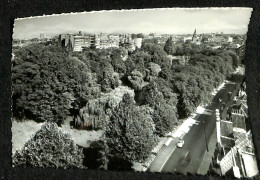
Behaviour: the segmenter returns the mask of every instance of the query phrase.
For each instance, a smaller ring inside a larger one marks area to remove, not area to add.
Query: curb
[[[175,145],[171,152],[169,154],[165,161],[159,170],[160,173],[161,171],[165,165],[168,160],[169,159],[176,148],[176,145]]]
[[[161,149],[169,139],[178,138],[182,137],[183,138],[189,131],[194,124],[197,124],[194,122],[193,124],[192,122],[188,123],[188,121],[194,120],[195,117],[201,113],[194,112],[188,117],[180,124],[177,126],[168,134],[172,136],[173,137],[168,137],[164,138],[154,147],[147,159],[144,163],[140,163],[142,167],[142,169],[135,169],[138,171],[146,171],[151,164],[154,160]],[[218,93],[225,85],[226,83],[226,79],[225,81],[212,91],[211,94],[214,93],[214,95]],[[165,164],[176,148],[176,145],[175,145],[168,157],[166,159],[159,171],[160,172]],[[179,128],[185,124],[187,128],[187,130],[183,131]],[[201,107],[205,107],[207,105],[200,105]],[[173,135],[177,133],[177,132],[181,134],[179,135]],[[157,149],[158,147],[158,150],[153,150],[156,149]],[[197,112],[197,109],[199,106],[196,109]],[[164,143],[161,143],[162,142]]]

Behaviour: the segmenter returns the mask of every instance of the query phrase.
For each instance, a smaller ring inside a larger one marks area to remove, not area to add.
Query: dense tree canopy
[[[99,83],[100,81],[101,86],[101,90],[104,92],[109,92],[119,86],[120,82],[118,73],[115,73],[111,64],[107,63],[107,66],[106,66],[102,68],[103,75],[104,76],[100,77]]]
[[[157,78],[155,77],[158,77],[160,72],[161,72],[161,68],[158,64],[151,62],[149,63],[148,64],[146,69],[145,80],[149,82]]]
[[[112,115],[110,121],[105,130],[105,139],[106,143],[109,148],[109,152],[110,156],[123,159],[129,161],[143,161],[148,155],[156,143],[157,141],[157,137],[155,134],[155,129],[151,115],[153,110],[145,106],[136,106],[128,94],[125,94],[123,98],[118,107],[114,110]]]
[[[188,42],[185,43],[181,44],[178,44],[176,47],[175,55],[194,55],[202,51],[203,49],[201,48],[203,47],[196,44]]]
[[[97,97],[100,91],[99,85],[96,82],[96,77],[83,62],[76,58],[69,57],[68,54],[59,48],[54,46],[48,46],[36,45],[26,47],[19,50],[15,51],[14,66],[12,70],[14,113],[15,116],[23,117],[24,115],[29,118],[42,121],[47,120],[56,121],[54,122],[62,123],[69,113],[69,109],[78,109],[84,106],[88,99],[95,98]]]
[[[141,90],[144,85],[144,82],[143,78],[144,78],[143,74],[138,71],[135,68],[135,71],[134,69],[128,77],[129,82],[130,80],[131,87],[135,90]]]
[[[171,131],[175,124],[176,124],[178,115],[177,114],[177,107],[176,109],[177,101],[177,96],[172,91],[166,84],[166,83],[163,79],[159,79],[157,80],[158,84],[154,81],[150,83],[141,90],[143,91],[139,94],[145,99],[143,99],[143,103],[150,106],[154,111],[153,116],[153,120],[155,124],[156,132],[158,135],[162,136]]]
[[[99,96],[100,88],[103,93],[107,93],[119,86],[121,83],[130,87],[136,91],[136,99],[138,104],[148,104],[155,112],[153,116],[157,129],[157,134],[162,135],[170,129],[176,121],[177,117],[185,117],[192,113],[199,104],[209,102],[211,98],[211,91],[221,83],[227,77],[231,74],[238,65],[238,59],[236,55],[233,51],[207,49],[206,47],[189,42],[183,43],[180,42],[175,45],[171,39],[167,40],[164,47],[159,45],[157,39],[144,40],[141,48],[127,55],[124,48],[93,49],[85,48],[83,52],[78,52],[68,53],[54,46],[50,46],[36,45],[25,48],[19,48],[14,51],[15,55],[13,72],[14,92],[14,111],[17,116],[24,114],[29,117],[40,120],[54,120],[60,123],[70,113],[70,109],[80,109],[85,106],[89,99],[94,99]],[[178,65],[172,64],[166,53],[170,54],[184,56],[189,56],[190,60],[184,65]],[[174,119],[171,122],[165,119]],[[123,60],[124,56],[128,58]],[[155,96],[150,97],[153,93]]]
[[[169,68],[170,64],[170,61],[168,57],[167,58],[167,54],[164,50],[162,46],[150,43],[145,43],[147,44],[143,44],[143,47],[142,45],[141,51],[143,51],[149,54],[150,56],[151,54],[151,61],[161,66],[162,67],[168,66]]]
[[[211,92],[227,77],[233,72],[236,65],[236,61],[235,56],[232,52],[226,51],[219,51],[206,50],[201,53],[193,55],[189,63],[191,65],[181,66],[183,65],[175,66],[172,70],[171,75],[170,72],[162,74],[163,75],[171,78],[170,83],[171,88],[176,92],[180,94],[179,98],[178,107],[178,113],[180,117],[186,117],[194,111],[196,107],[202,103],[208,103],[211,99]]]
[[[139,34],[131,34],[131,38],[133,39],[138,38],[144,38],[144,35],[141,33],[137,33]]]
[[[142,41],[142,45],[146,44],[147,43],[158,44],[158,39],[156,38],[152,38],[150,39],[145,39]]]
[[[149,54],[142,51],[138,51],[130,55],[129,57],[126,61],[126,63],[125,61],[127,71],[126,74],[128,75],[135,69],[142,73],[144,76],[145,72],[145,68],[147,63],[151,62],[151,55],[149,55]]]

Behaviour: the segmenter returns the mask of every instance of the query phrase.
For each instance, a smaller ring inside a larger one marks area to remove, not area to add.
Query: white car
[[[179,140],[177,143],[177,147],[182,148],[184,144],[184,140],[180,139]]]

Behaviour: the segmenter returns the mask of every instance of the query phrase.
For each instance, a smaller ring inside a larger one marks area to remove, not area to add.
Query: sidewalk
[[[176,148],[176,144],[178,140],[177,139],[173,139],[171,143],[167,146],[163,146],[160,151],[152,163],[150,164],[149,169],[150,172],[160,172],[162,168],[163,168],[165,164],[172,154]]]
[[[212,162],[212,158],[214,154],[216,148],[217,138],[217,134],[216,129],[215,129],[211,137],[208,145],[209,151],[209,152],[206,151],[202,160],[199,168],[197,174],[202,175],[206,175],[209,169],[210,163]]]
[[[149,168],[150,172],[160,172],[164,165],[167,161],[175,149],[176,147],[177,142],[179,138],[183,138],[189,131],[193,125],[198,123],[194,118],[199,114],[208,113],[204,107],[208,105],[201,105],[197,107],[196,112],[192,114],[187,118],[178,126],[173,129],[173,131],[168,134],[168,137],[163,137],[161,138],[159,143],[158,144],[152,151],[144,163],[134,162],[132,168],[136,171],[145,171]],[[216,94],[219,90],[223,88],[225,84],[225,82],[224,82],[219,86],[213,90],[212,94]]]
[[[209,152],[205,152],[204,156],[198,171],[197,173],[200,175],[206,175],[208,171],[211,161],[212,163],[212,158],[214,154],[216,148],[217,140],[217,136],[216,127],[210,139],[208,147],[209,147]],[[236,94],[238,93],[239,89],[239,87],[236,87],[232,93],[231,99],[233,99]],[[226,118],[227,108],[225,108],[222,114],[223,119],[225,119]],[[232,105],[233,101],[231,100],[229,100],[227,104],[226,103],[226,107],[229,107]]]
[[[163,146],[168,142],[173,140],[173,138],[171,137],[161,137],[158,144],[155,146],[151,152],[151,153],[147,158],[145,162],[141,163],[137,162],[133,162],[133,164],[132,168],[136,171],[146,171],[150,165],[154,160],[157,156],[158,153],[158,155],[160,154],[159,151],[161,151],[163,147],[167,147],[168,146]],[[182,122],[175,127],[174,126],[173,131],[168,135],[174,134],[174,132],[176,132],[183,123],[186,120],[181,120]],[[158,163],[162,163],[164,162],[160,162]],[[164,155],[166,154],[164,153],[163,153]],[[176,134],[175,136],[177,136]]]

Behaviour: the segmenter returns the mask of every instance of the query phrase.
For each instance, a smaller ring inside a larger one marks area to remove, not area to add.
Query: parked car
[[[177,143],[177,147],[182,148],[184,144],[184,140],[183,139],[179,139]]]

